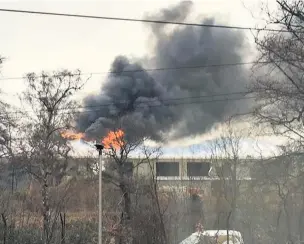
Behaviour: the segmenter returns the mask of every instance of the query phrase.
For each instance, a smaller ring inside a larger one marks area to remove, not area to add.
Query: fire
[[[102,144],[103,144],[105,149],[109,149],[113,148],[116,149],[120,149],[124,144],[123,138],[125,133],[124,132],[124,131],[120,129],[116,131],[110,131],[107,135],[107,136],[102,139]],[[85,133],[77,133],[70,130],[65,130],[67,131],[63,131],[60,133],[63,138],[70,140],[77,140],[82,139],[85,141],[90,141],[87,137],[86,139]]]
[[[83,133],[76,133],[72,131],[67,131],[69,130],[65,131],[64,131],[60,133],[63,138],[70,140],[74,140],[83,139],[85,138],[85,134]]]
[[[112,148],[117,149],[121,148],[124,144],[123,139],[124,135],[124,131],[122,130],[119,130],[115,131],[110,131],[106,137],[102,140],[102,144],[104,145],[105,149],[109,149]]]

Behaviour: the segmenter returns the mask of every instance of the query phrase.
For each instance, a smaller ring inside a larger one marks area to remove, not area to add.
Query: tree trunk
[[[304,235],[303,231],[304,227],[304,207],[302,202],[302,208],[299,215],[299,237],[300,243],[303,243],[304,241],[304,237],[303,239]]]
[[[4,227],[3,234],[3,244],[6,244],[7,236],[7,221],[5,216],[3,212],[1,215]]]
[[[301,209],[299,215],[299,227],[298,231],[299,235],[299,240],[301,244],[304,243],[304,235],[303,231],[304,227],[304,191],[302,187],[302,202]],[[301,184],[302,185],[300,181],[299,184]]]
[[[227,217],[227,244],[229,244],[230,240],[230,235],[229,237],[230,232],[229,234],[230,230],[230,220],[232,215],[232,211],[230,212],[229,213]]]
[[[230,228],[235,228],[235,223],[236,219],[236,207],[237,189],[237,164],[235,160],[233,163],[232,186],[232,196],[231,209],[231,213],[229,213],[230,223]]]
[[[61,244],[65,244],[65,235],[66,221],[66,217],[65,213],[61,214],[63,213],[60,213],[61,229]]]
[[[286,216],[286,220],[287,232],[288,232],[287,237],[287,243],[293,243],[292,233],[291,226],[291,220],[289,211],[288,206],[288,200],[287,198],[285,202],[284,200],[284,211]]]
[[[131,203],[130,194],[127,187],[123,182],[121,185],[120,183],[120,187],[123,195],[124,201],[124,219],[126,220],[130,220],[131,218]]]
[[[157,183],[154,179],[152,182],[153,186],[153,191],[152,196],[154,199],[156,203],[158,214],[160,221],[161,228],[162,234],[163,243],[166,244],[167,242],[167,236],[165,226],[163,219],[163,216],[161,212],[161,209],[159,201],[158,191],[157,187]]]
[[[130,239],[132,235],[131,220],[131,202],[130,193],[128,189],[128,188],[124,182],[121,182],[119,186],[122,194],[123,195],[124,203],[122,214],[121,222],[122,230],[123,234],[124,234],[120,241],[121,244],[125,243],[128,244],[132,242]]]
[[[45,244],[49,244],[50,242],[50,215],[49,196],[49,189],[47,181],[47,176],[45,173],[44,176],[42,183],[42,203],[43,225],[43,243]]]
[[[14,191],[15,179],[15,167],[13,162],[12,167],[13,167],[12,171],[11,186],[11,192],[13,195]]]

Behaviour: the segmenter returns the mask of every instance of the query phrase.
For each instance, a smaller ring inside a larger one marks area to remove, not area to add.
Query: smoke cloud
[[[151,67],[185,67],[242,62],[243,53],[246,47],[243,33],[235,30],[214,28],[206,28],[186,26],[176,26],[168,30],[167,25],[153,24],[148,24],[153,36],[153,57],[143,62],[130,60],[126,57],[120,55],[114,59],[111,68],[112,73],[108,75],[101,88],[99,95],[89,96],[84,99],[84,105],[90,107],[89,111],[81,115],[77,121],[79,129],[94,137],[104,136],[108,129],[123,128],[129,137],[147,136],[156,141],[177,139],[193,135],[202,134],[235,113],[242,113],[248,110],[249,105],[247,100],[238,100],[244,96],[238,93],[232,96],[219,96],[215,94],[222,94],[233,93],[245,90],[248,78],[248,72],[244,66],[177,69],[172,70],[132,72],[132,70],[144,70],[143,63],[147,64]],[[150,18],[172,21],[185,21],[191,11],[192,2],[187,1],[179,4],[169,9],[165,9]],[[215,24],[215,19],[211,18],[201,20],[205,24]]]

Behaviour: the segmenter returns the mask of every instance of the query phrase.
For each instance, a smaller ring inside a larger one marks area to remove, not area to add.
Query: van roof
[[[207,230],[203,232],[203,235],[213,236],[218,235],[227,235],[227,230]],[[229,230],[229,235],[234,235],[240,237],[241,237],[241,233],[238,231],[233,230]]]
[[[202,233],[199,232],[195,232],[191,235],[185,239],[181,242],[178,244],[194,244],[198,243],[199,240],[201,235],[206,236],[215,236],[217,235],[222,236],[226,236],[227,234],[227,230],[207,230]],[[238,238],[242,240],[242,236],[240,232],[238,231],[233,230],[229,230],[229,235],[237,236]]]

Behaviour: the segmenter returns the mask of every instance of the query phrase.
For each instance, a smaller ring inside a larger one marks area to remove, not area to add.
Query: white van
[[[202,232],[196,232],[191,235],[181,242],[178,244],[227,244],[227,230],[206,230]],[[232,230],[228,230],[229,236],[229,244],[244,244],[242,236],[240,232]]]

